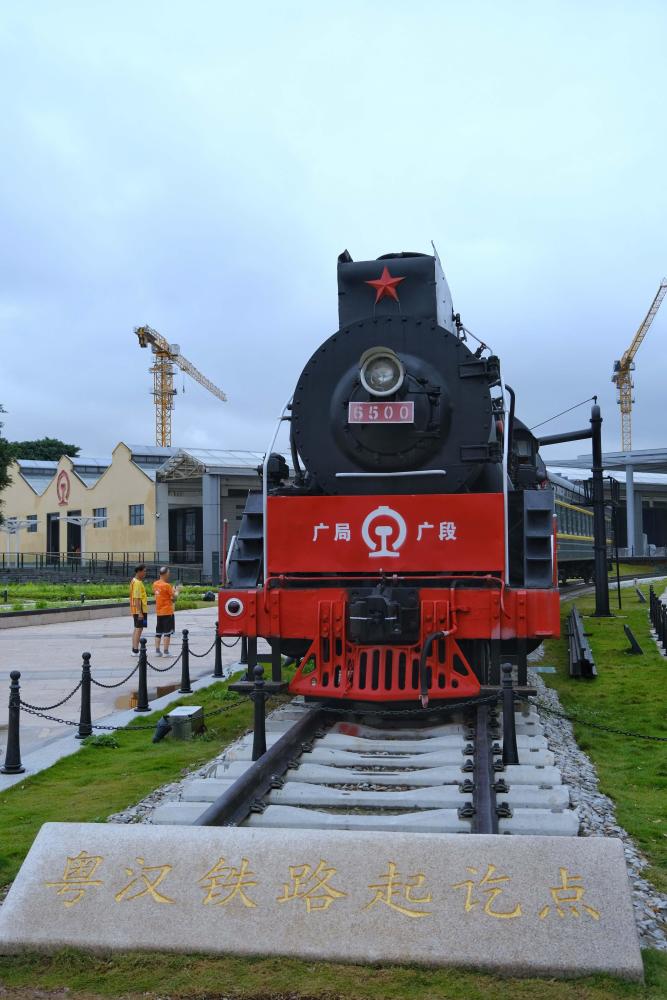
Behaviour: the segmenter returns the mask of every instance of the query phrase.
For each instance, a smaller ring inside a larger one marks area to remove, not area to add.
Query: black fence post
[[[188,637],[189,633],[189,629],[182,629],[182,660],[181,681],[179,693],[186,694],[192,693],[189,668],[189,642]]]
[[[248,663],[248,641],[246,636],[241,636],[241,643],[240,664],[245,665]]]
[[[223,678],[222,657],[222,639],[218,629],[218,623],[216,622],[215,630],[214,659],[214,666],[213,677]]]
[[[76,739],[84,739],[92,734],[91,703],[91,679],[90,664],[91,654],[85,651],[82,655],[81,702],[80,711],[80,717],[78,731],[76,735]]]
[[[137,702],[135,712],[146,712],[150,710],[148,697],[147,680],[147,640],[144,638],[140,638],[140,649],[138,665],[138,679]]]
[[[512,682],[512,668],[510,664],[502,664],[502,697],[503,719],[503,764],[519,764],[516,734],[514,693]]]
[[[0,769],[0,773],[7,774],[18,774],[26,771],[21,762],[20,745],[20,671],[11,671],[10,678],[9,712],[7,736],[7,744],[4,765]]]
[[[662,646],[664,651],[667,652],[667,607],[661,601],[660,606],[660,633]]]
[[[258,664],[254,667],[254,689],[251,696],[254,703],[254,720],[253,739],[252,760],[256,761],[266,753],[266,741],[265,708],[266,703],[265,684],[263,677],[264,671],[262,665]]]
[[[254,671],[257,664],[257,637],[249,637],[247,640],[247,663],[246,680],[251,682],[254,678]]]

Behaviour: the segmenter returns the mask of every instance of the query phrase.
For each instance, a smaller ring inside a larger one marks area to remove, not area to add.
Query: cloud
[[[345,246],[359,260],[396,249],[426,250],[435,239],[464,322],[498,351],[526,422],[534,423],[597,391],[602,399],[606,447],[617,447],[620,427],[610,374],[649,305],[665,269],[665,136],[660,127],[666,72],[662,49],[667,13],[660,2],[625,8],[599,4],[545,6],[384,2],[337,5],[262,2],[242,8],[212,2],[95,5],[41,0],[0,14],[0,138],[2,142],[0,310],[7,434],[18,439],[47,434],[79,442],[85,452],[108,452],[118,439],[153,441],[148,352],[139,352],[132,329],[143,322],[158,329],[229,395],[221,405],[190,380],[175,402],[174,443],[262,449],[306,359],[336,327],[335,257]],[[659,316],[637,359],[634,443],[638,447],[660,444],[667,311]],[[577,424],[577,413],[548,429]]]

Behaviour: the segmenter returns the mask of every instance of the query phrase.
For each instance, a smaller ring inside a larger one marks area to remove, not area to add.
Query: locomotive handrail
[[[431,470],[397,471],[361,472],[338,472],[335,474],[336,478],[342,478],[379,477],[383,478],[394,477],[441,475],[446,476],[447,474],[446,470],[440,469],[433,469]]]
[[[229,544],[227,552],[225,564],[225,568],[226,578],[229,579],[229,568],[232,554],[237,538],[236,532],[232,537]]]
[[[508,471],[509,449],[509,413],[507,403],[507,396],[502,371],[500,371],[499,377],[504,409],[503,410],[503,484],[504,518],[505,582],[509,585],[510,578],[509,569],[509,548],[508,505]]]
[[[262,500],[263,522],[263,554],[262,579],[265,580],[268,566],[268,520],[267,516],[268,498],[268,463],[283,422],[288,418],[286,414],[292,403],[292,396],[290,396],[283,408],[279,417],[274,434],[268,449],[265,454],[262,466]]]

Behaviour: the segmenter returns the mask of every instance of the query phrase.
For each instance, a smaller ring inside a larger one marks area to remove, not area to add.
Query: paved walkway
[[[36,626],[0,631],[0,753],[4,761],[8,712],[9,671],[21,671],[21,696],[25,702],[38,706],[53,705],[69,693],[80,680],[81,656],[84,651],[91,653],[92,676],[105,684],[115,683],[125,678],[136,665],[138,659],[131,655],[131,618],[110,618]],[[207,651],[214,641],[217,608],[213,607],[176,613],[177,634],[172,641],[172,649],[177,657],[181,648],[180,630],[189,629],[190,650],[190,674],[193,681],[213,673],[214,651],[201,659],[192,654]],[[92,685],[92,721],[97,721],[116,710],[129,708],[131,692],[136,692],[137,673],[125,685],[110,690]],[[42,747],[48,742],[63,735],[66,727],[22,712],[21,725],[21,746],[24,754]],[[148,672],[149,699],[157,698],[159,689],[180,684],[181,661],[165,673]],[[80,702],[78,692],[70,701],[48,713],[63,719],[78,720]],[[163,669],[171,660],[154,656],[154,640],[150,634],[156,618],[149,616],[148,660]],[[240,653],[240,643],[232,648],[223,647],[223,666],[236,662]]]

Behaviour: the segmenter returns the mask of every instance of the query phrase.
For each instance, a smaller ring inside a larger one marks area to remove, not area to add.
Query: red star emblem
[[[387,267],[385,266],[379,279],[365,281],[365,283],[370,285],[376,289],[376,297],[375,301],[376,305],[385,296],[392,297],[395,301],[399,301],[396,286],[405,279],[402,277],[392,277]]]

